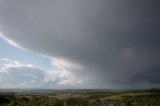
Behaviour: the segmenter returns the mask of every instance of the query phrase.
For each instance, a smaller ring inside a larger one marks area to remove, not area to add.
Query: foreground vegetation
[[[99,90],[92,91],[86,90],[88,91],[80,90],[74,90],[63,92],[64,91],[48,92],[43,92],[43,90],[40,92],[29,92],[25,93],[21,92],[22,93],[12,92],[1,92],[0,95],[0,106],[160,106],[160,91],[156,89],[151,89],[153,90],[145,90],[123,91],[125,90],[121,91],[113,90],[115,91]]]

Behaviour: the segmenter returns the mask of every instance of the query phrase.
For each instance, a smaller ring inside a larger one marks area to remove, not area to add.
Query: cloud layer
[[[24,64],[18,61],[7,59],[1,59],[0,62],[0,67],[1,65],[0,72],[0,88],[58,88],[59,87],[64,88],[64,86],[67,87],[76,87],[71,85],[81,84],[81,81],[77,79],[75,79],[73,75],[66,72],[66,70],[61,69],[57,68],[60,66],[53,65],[56,66],[52,69],[48,70],[40,69],[40,68],[35,66],[31,64]],[[46,86],[47,84],[47,87]]]
[[[17,0],[12,1],[8,0],[0,0],[0,29],[8,39],[12,40],[22,47],[27,49],[49,57],[65,60],[76,65],[71,64],[67,64],[67,66],[79,66],[82,68],[67,68],[73,75],[84,80],[87,85],[92,88],[105,88],[107,87],[112,88],[116,87],[118,88],[123,87],[127,88],[135,84],[135,87],[140,87],[142,81],[143,82],[150,85],[151,88],[155,82],[159,88],[160,79],[158,75],[160,71],[159,69],[160,61],[160,29],[159,31],[160,24],[159,1],[144,0],[140,1],[136,0],[132,1],[124,0],[121,1],[117,0],[99,0],[101,1],[93,0],[56,0],[52,1],[48,0],[23,1]],[[152,77],[148,75],[153,72]]]

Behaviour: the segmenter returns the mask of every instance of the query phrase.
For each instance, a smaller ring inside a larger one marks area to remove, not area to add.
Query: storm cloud
[[[70,63],[74,63],[81,68],[68,68],[72,74],[78,78],[81,78],[86,85],[82,87],[99,88],[129,88],[132,83],[136,87],[143,87],[141,82],[145,82],[150,88],[156,81],[156,87],[159,87],[160,80],[159,76],[160,54],[160,10],[160,2],[156,0],[106,0],[52,0],[35,0],[31,1],[13,0],[0,0],[0,30],[6,38],[11,40],[25,49],[44,55],[51,58],[63,59]]]

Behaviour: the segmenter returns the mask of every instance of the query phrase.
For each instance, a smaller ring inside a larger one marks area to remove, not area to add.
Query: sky
[[[31,0],[33,1],[25,0],[0,0],[0,88],[35,88],[58,89],[131,89],[135,89],[160,88],[160,11],[160,2],[157,0]]]

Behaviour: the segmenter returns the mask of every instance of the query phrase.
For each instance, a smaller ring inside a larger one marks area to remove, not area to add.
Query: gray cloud
[[[131,80],[131,82],[137,83],[138,82],[146,82],[155,84],[159,84],[160,83],[160,79],[158,78],[160,78],[160,74],[159,73],[160,67],[155,67],[157,66],[153,67],[153,70],[152,68],[150,69],[146,69],[146,70],[135,74]]]
[[[119,87],[115,85],[118,82],[126,83],[127,82],[134,83],[129,80],[133,77],[137,78],[136,73],[140,73],[140,76],[144,76],[141,80],[137,80],[136,83],[140,83],[143,79],[152,85],[152,81],[145,79],[152,79],[152,77],[146,77],[144,73],[153,66],[153,62],[155,69],[160,63],[158,60],[160,57],[160,35],[159,37],[160,31],[159,29],[160,25],[159,1],[144,0],[140,1],[136,0],[132,1],[124,0],[120,1],[116,0],[99,0],[101,1],[93,0],[56,0],[52,1],[46,0],[25,1],[15,0],[11,1],[7,0],[0,0],[0,29],[5,35],[7,37],[11,39],[23,47],[28,49],[51,57],[62,58],[75,63],[80,64],[83,68],[76,71],[72,71],[78,78],[83,76],[87,83],[92,87],[96,87],[104,85],[100,87]],[[159,68],[157,68],[157,72],[155,73],[159,73]]]

